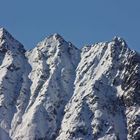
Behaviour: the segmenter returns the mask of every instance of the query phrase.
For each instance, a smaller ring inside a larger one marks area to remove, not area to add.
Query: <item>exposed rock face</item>
[[[128,140],[140,140],[140,55],[136,52],[129,49],[126,43],[123,39],[116,37],[111,41],[103,43],[98,43],[91,46],[84,47],[80,50],[76,48],[73,44],[64,40],[60,35],[56,34],[49,37],[36,45],[38,46],[29,51],[25,51],[22,44],[15,40],[3,27],[0,31],[0,140]]]

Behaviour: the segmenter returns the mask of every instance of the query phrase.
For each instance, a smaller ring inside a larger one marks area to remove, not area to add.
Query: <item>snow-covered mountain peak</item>
[[[5,28],[1,27],[3,28],[0,28],[0,37],[4,35],[2,34],[5,34],[7,32]]]
[[[53,36],[56,40],[64,40],[62,36],[60,34],[56,33],[54,33]]]
[[[24,53],[25,51],[24,46],[18,41],[4,28],[0,28],[0,46],[1,50],[8,51],[8,50],[12,52],[16,52],[14,53],[19,52]]]
[[[3,32],[3,30],[5,30],[2,26],[0,29],[0,37]]]
[[[123,47],[127,47],[126,41],[121,37],[116,36],[111,40],[114,42],[114,46]]]
[[[96,56],[96,55],[98,56],[100,61],[101,61],[100,58],[100,56],[101,58],[103,54],[104,56],[104,51],[106,51],[106,55],[108,55],[107,59],[108,58],[111,58],[108,60],[112,60],[117,59],[118,56],[122,56],[125,52],[126,55],[128,51],[129,52],[130,50],[126,42],[123,38],[119,37],[116,37],[116,36],[110,41],[102,42],[98,42],[94,44],[85,46],[81,49],[82,53],[81,55],[83,55],[87,53],[88,51],[89,55],[92,51],[92,55]]]
[[[40,51],[44,53],[47,53],[52,54],[56,52],[62,53],[66,54],[64,53],[72,53],[72,50],[77,50],[81,51],[77,48],[70,42],[65,41],[63,37],[60,35],[56,33],[55,34],[51,35],[50,36],[45,38],[45,39],[38,43],[36,48],[39,52]]]
[[[3,40],[1,39],[5,40],[9,40],[14,41],[15,40],[11,34],[4,28],[0,28],[0,39]]]
[[[50,40],[57,41],[62,42],[60,41],[65,41],[65,40],[60,34],[56,33],[55,33],[51,35],[50,35],[43,40],[45,41]]]

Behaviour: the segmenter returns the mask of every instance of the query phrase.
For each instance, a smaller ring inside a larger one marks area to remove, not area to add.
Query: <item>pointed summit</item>
[[[5,28],[1,27],[0,30],[0,36],[1,34],[2,33],[5,31]]]
[[[0,28],[0,48],[3,48],[5,50],[9,50],[13,51],[13,50],[17,52],[17,51],[21,52],[25,52],[25,50],[22,44],[18,41],[4,28]]]
[[[14,39],[10,33],[4,28],[2,28],[4,27],[0,28],[0,38],[3,39],[12,39],[13,40]]]
[[[0,28],[0,32],[5,32],[7,30],[5,28],[1,27]]]
[[[0,28],[0,39],[4,39],[5,38],[4,35],[5,37],[5,32],[8,32],[4,29],[6,28]]]
[[[64,40],[62,36],[60,34],[56,33],[52,36],[57,40]]]
[[[66,41],[65,40],[62,36],[57,33],[55,33],[47,37],[40,42],[39,42],[37,46],[40,48],[48,49],[52,48],[50,49],[54,48],[57,48],[59,46],[61,49],[69,46],[69,43]]]
[[[50,36],[45,38],[45,40],[51,39],[51,40],[55,41],[59,41],[62,42],[60,41],[65,42],[65,39],[60,35],[61,34],[55,33],[51,35]]]
[[[114,41],[115,45],[125,47],[127,46],[126,42],[123,38],[116,36],[111,40]]]

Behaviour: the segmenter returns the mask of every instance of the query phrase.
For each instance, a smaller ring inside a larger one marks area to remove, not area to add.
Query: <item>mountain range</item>
[[[0,140],[140,140],[140,53],[130,49],[124,39],[115,36],[111,41],[96,43],[92,45],[85,46],[80,49],[76,47],[70,42],[66,41],[58,34],[54,34],[46,38],[42,41],[38,43],[36,47],[30,50],[25,50],[23,45],[18,41],[4,28],[0,28]]]

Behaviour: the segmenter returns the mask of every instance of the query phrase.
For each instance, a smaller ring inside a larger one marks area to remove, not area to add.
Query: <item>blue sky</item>
[[[120,36],[124,38],[127,42],[130,48],[140,51],[140,0],[21,0],[0,0],[0,26],[4,27],[19,41],[24,44],[25,48],[29,49],[34,47],[37,43],[47,36],[56,32],[62,35],[66,40],[70,41],[78,47],[82,47],[84,45],[88,44],[92,44],[96,42],[110,40],[115,36]]]

